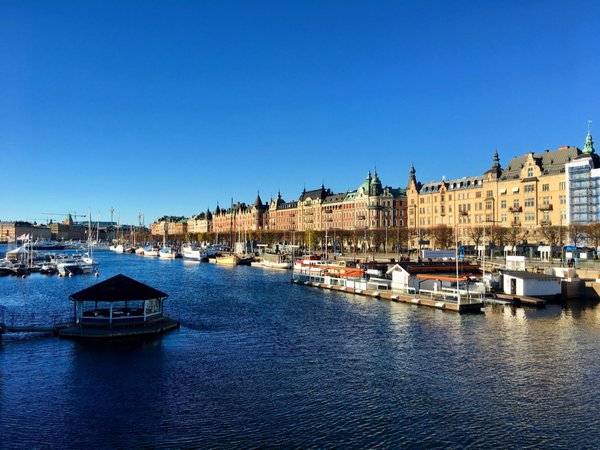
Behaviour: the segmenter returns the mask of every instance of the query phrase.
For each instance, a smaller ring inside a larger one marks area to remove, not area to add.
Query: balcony
[[[522,212],[522,207],[520,206],[513,206],[509,208],[509,211],[512,213]]]
[[[380,210],[384,209],[384,207],[379,205],[368,205],[367,208],[369,210]]]
[[[553,209],[553,205],[551,204],[541,204],[543,205],[539,205],[539,210],[542,211],[552,211]]]
[[[511,221],[511,226],[515,227],[519,227],[521,226],[521,222],[519,221],[513,221],[512,223]]]
[[[549,226],[551,225],[551,221],[549,220],[541,220],[540,223],[541,226]]]

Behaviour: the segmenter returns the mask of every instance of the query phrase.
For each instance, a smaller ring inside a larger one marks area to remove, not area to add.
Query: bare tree
[[[568,226],[568,233],[570,242],[575,246],[576,246],[586,239],[586,226],[581,224],[572,224]]]
[[[500,246],[504,246],[507,245],[509,228],[501,226],[494,229],[494,240],[496,244]]]
[[[475,244],[476,251],[477,249],[481,240],[482,240],[483,236],[485,232],[485,228],[482,226],[481,227],[477,226],[478,227],[473,227],[469,228],[467,232],[469,237]]]
[[[430,230],[430,234],[434,241],[436,247],[446,249],[452,246],[453,240],[453,233],[452,229],[446,225],[437,225]]]
[[[377,230],[372,230],[371,234],[371,238],[374,248],[375,251],[380,251],[384,244],[385,244],[386,239],[386,233],[385,229],[375,229]]]
[[[514,253],[518,244],[522,242],[527,234],[526,230],[519,226],[514,226],[514,225],[507,229],[507,240],[508,244],[512,246]]]
[[[586,226],[587,229],[586,232],[588,238],[591,242],[595,249],[597,249],[600,245],[600,222],[595,222],[597,223],[592,223]]]
[[[557,226],[549,225],[543,225],[539,230],[540,233],[545,243],[549,245],[554,246],[558,245],[561,241],[561,237],[562,233],[561,227]]]

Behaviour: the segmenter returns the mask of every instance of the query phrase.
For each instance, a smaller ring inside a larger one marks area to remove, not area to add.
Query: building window
[[[534,192],[535,188],[533,184],[529,185],[526,185],[524,188],[524,192]]]
[[[542,187],[542,191],[545,192],[549,191],[549,184],[543,184]]]
[[[501,200],[500,206],[503,210],[504,209],[507,207],[507,201],[505,200]]]
[[[560,204],[566,204],[566,197],[565,195],[561,195],[559,198]]]
[[[533,177],[533,168],[531,167],[527,169],[527,176],[529,177]]]
[[[519,206],[519,199],[514,199],[513,203],[513,207],[518,208]]]
[[[491,197],[493,196],[493,192],[492,190],[488,190],[487,192],[486,190],[486,197]]]
[[[527,207],[534,207],[535,205],[535,199],[533,198],[527,198],[526,200],[525,198],[524,206]]]
[[[566,186],[566,182],[560,182],[559,185],[559,190],[565,190]]]
[[[525,221],[528,222],[535,221],[535,214],[530,213],[526,213],[528,214],[525,214]]]
[[[481,198],[481,192],[479,191],[477,192],[476,193],[476,198]]]

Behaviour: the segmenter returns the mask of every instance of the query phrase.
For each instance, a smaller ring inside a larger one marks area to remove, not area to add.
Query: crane
[[[78,217],[88,217],[88,215],[86,214],[76,214],[76,212],[74,213],[40,213],[47,216],[57,216],[68,217],[69,215],[76,220],[77,220]]]

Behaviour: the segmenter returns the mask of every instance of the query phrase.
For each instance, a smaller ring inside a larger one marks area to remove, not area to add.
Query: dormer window
[[[529,177],[533,177],[533,168],[529,167],[531,168],[528,168],[527,172],[527,176]]]

